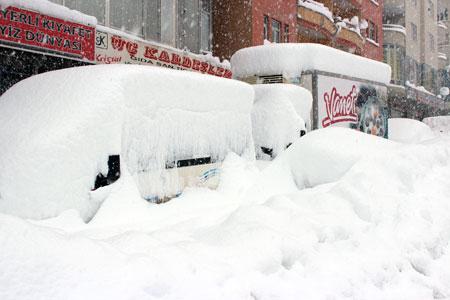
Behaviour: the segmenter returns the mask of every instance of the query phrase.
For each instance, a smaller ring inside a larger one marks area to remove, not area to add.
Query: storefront
[[[87,22],[78,23],[51,16],[44,13],[16,7],[9,7],[0,11],[0,93],[4,92],[11,86],[23,79],[39,73],[70,67],[85,65],[94,63],[95,47],[95,24],[89,24],[90,19],[86,18]],[[64,13],[56,11],[64,18]]]
[[[210,55],[196,54],[153,41],[149,41],[108,27],[98,25],[95,17],[78,12],[61,5],[45,2],[49,5],[40,5],[38,1],[28,3],[27,8],[11,7],[4,8],[0,12],[0,95],[17,82],[30,76],[49,71],[72,67],[94,64],[136,64],[163,67],[179,70],[186,70],[226,78],[232,77],[229,63],[222,63],[216,58]]]

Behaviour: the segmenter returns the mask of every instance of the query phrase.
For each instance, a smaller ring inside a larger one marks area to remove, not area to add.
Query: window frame
[[[212,17],[211,19],[212,12],[212,4],[211,0],[199,0],[199,21],[200,31],[199,29],[200,34],[199,41],[200,45],[199,46],[200,52],[211,52],[212,48],[212,40],[211,36],[212,32]],[[207,46],[205,50],[203,45],[205,32],[204,31],[206,28],[203,23],[204,21],[203,16],[207,15],[208,16],[207,35],[208,35],[207,40]],[[208,7],[209,11],[205,10],[204,4],[205,2],[209,3]],[[166,0],[162,0],[160,1],[164,1]]]
[[[265,15],[263,17],[263,27],[264,25],[263,32],[263,39],[265,40],[269,40],[269,16]]]
[[[281,43],[281,22],[277,20],[272,18],[271,26],[272,28],[271,32],[272,34],[271,41],[274,43]],[[278,26],[273,26],[276,25]]]
[[[416,42],[417,42],[418,38],[418,30],[417,25],[412,22],[410,23],[411,27],[411,39]]]
[[[289,26],[288,24],[284,24],[283,29],[284,27],[283,32],[283,42],[285,43],[289,43]]]

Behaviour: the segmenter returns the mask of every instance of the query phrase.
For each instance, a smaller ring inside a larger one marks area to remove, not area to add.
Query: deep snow
[[[450,219],[448,215],[450,208],[450,136],[442,135],[417,143],[400,143],[342,128],[329,128],[314,131],[299,140],[272,162],[262,165],[230,153],[223,165],[220,185],[216,191],[194,188],[186,190],[181,197],[162,205],[149,204],[141,199],[133,180],[126,173],[111,187],[112,191],[90,223],[84,224],[78,212],[70,210],[55,218],[41,221],[30,221],[4,214],[0,215],[0,299],[409,299],[450,299]]]

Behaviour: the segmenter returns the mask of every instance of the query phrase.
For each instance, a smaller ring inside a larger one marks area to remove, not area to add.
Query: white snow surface
[[[430,127],[426,124],[422,122],[413,119],[403,118],[392,118],[388,120],[389,135],[389,139],[405,143],[419,143],[434,138],[434,135]]]
[[[95,27],[97,23],[97,19],[93,16],[87,15],[75,10],[72,10],[64,6],[53,3],[47,0],[0,0],[0,9],[3,10],[11,6],[18,7],[24,9],[30,10],[46,15],[58,18],[63,20],[70,21],[88,26],[92,26]]]
[[[253,162],[230,153],[222,167],[221,183],[216,191],[197,188],[188,189],[181,197],[162,205],[149,204],[140,198],[133,180],[126,172],[112,187],[112,191],[90,223],[85,224],[76,210],[65,211],[56,218],[40,221],[31,221],[0,213],[0,299],[38,299],[324,299],[404,299],[413,300],[450,299],[450,220],[448,216],[450,187],[450,137],[443,135],[425,143],[407,144],[388,140],[343,128],[327,128],[308,133],[261,170]]]
[[[300,76],[302,72],[310,70],[315,70],[338,74],[388,84],[391,76],[391,70],[389,65],[384,63],[348,53],[343,51],[319,44],[301,43],[278,44],[273,43],[266,45],[258,46],[241,49],[234,54],[231,59],[232,72],[234,78],[242,78],[256,76],[281,74],[287,78],[296,78]]]
[[[311,124],[310,120],[312,101],[312,94],[307,90],[299,86],[288,84],[258,84],[253,86],[255,90],[255,101],[252,112],[252,119],[253,137],[255,146],[255,150],[258,157],[263,157],[264,155],[261,151],[261,146],[272,149],[274,158],[285,149],[287,145],[296,141],[300,136],[300,130],[310,130]]]
[[[19,82],[0,97],[0,143],[3,147],[0,157],[0,212],[36,219],[53,217],[68,209],[77,209],[85,221],[92,216],[109,191],[91,192],[98,172],[107,173],[108,155],[121,154],[121,172],[127,171],[133,176],[140,172],[148,172],[161,179],[161,185],[154,181],[151,186],[155,195],[164,195],[170,187],[164,172],[166,164],[176,160],[209,156],[220,163],[230,151],[240,154],[253,147],[251,128],[251,112],[254,96],[253,87],[242,82],[189,72],[177,71],[154,67],[130,65],[100,65],[61,70],[38,75]]]
[[[426,124],[434,131],[437,132],[446,133],[450,133],[450,116],[435,116],[437,117],[432,117],[424,118],[423,121]]]

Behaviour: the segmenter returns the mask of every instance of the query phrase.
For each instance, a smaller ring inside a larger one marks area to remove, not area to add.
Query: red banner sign
[[[179,70],[187,70],[227,78],[232,78],[231,70],[221,64],[216,64],[202,60],[201,56],[196,56],[180,51],[170,50],[170,49],[144,42],[132,40],[121,36],[96,30],[96,62],[102,64],[119,63],[132,64],[151,65],[169,68]]]
[[[13,7],[0,11],[0,39],[3,40],[23,45],[27,45],[80,56],[81,58],[93,61],[95,58],[95,28],[59,19],[34,12]]]

